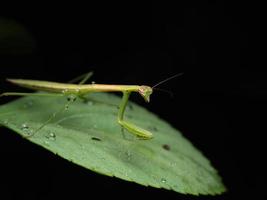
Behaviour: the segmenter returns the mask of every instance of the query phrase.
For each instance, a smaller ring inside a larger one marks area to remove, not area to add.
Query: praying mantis
[[[22,87],[35,90],[47,92],[49,93],[25,93],[11,92],[7,92],[0,94],[0,96],[41,96],[69,96],[70,101],[74,101],[78,97],[86,100],[85,96],[89,93],[96,92],[122,92],[122,99],[120,104],[118,113],[117,118],[117,122],[125,129],[136,136],[140,139],[148,140],[153,138],[153,134],[149,131],[142,128],[130,122],[124,120],[124,115],[127,104],[129,97],[132,92],[137,92],[143,97],[146,102],[150,102],[150,96],[153,92],[153,89],[160,84],[165,82],[182,74],[182,73],[172,76],[160,82],[152,87],[144,85],[120,85],[98,84],[93,83],[91,84],[84,84],[94,73],[90,72],[73,79],[70,83],[62,83],[46,81],[35,80],[23,79],[7,79],[7,81]],[[78,84],[74,84],[77,80],[81,80]],[[46,123],[40,127],[35,132],[43,127]]]

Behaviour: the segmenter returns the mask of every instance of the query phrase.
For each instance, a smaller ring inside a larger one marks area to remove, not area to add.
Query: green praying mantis
[[[182,75],[182,73],[172,76],[158,83],[152,87],[144,85],[120,85],[98,84],[93,83],[91,84],[83,84],[94,74],[91,72],[80,76],[72,80],[71,83],[62,83],[46,81],[35,80],[21,79],[7,79],[7,81],[22,87],[35,90],[47,92],[49,93],[25,93],[11,92],[7,92],[0,94],[0,96],[41,96],[68,96],[70,101],[74,101],[77,97],[85,99],[85,95],[89,93],[96,92],[122,92],[122,100],[120,104],[117,118],[117,122],[125,129],[139,138],[147,140],[153,138],[153,134],[149,131],[142,128],[130,122],[124,120],[124,114],[130,94],[133,92],[137,92],[143,97],[146,102],[150,102],[150,96],[153,92],[153,89],[157,86],[165,82],[178,76]],[[34,132],[36,132],[47,124],[52,118],[51,118],[39,128]],[[74,84],[77,80],[81,80],[78,84]]]

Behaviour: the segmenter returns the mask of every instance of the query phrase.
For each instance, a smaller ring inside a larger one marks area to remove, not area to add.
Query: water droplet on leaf
[[[33,133],[33,131],[29,129],[29,126],[25,123],[23,123],[20,128],[23,132],[24,130],[24,132],[27,136],[31,136]]]
[[[69,109],[69,105],[65,105],[65,108],[63,109],[68,110]]]
[[[161,182],[164,183],[168,182],[167,181],[166,179],[162,178],[161,177]]]
[[[74,95],[70,95],[67,97],[67,101],[72,102],[74,102],[76,100],[76,96]]]
[[[26,123],[23,123],[21,126],[21,130],[26,131],[30,128],[29,127]]]
[[[50,140],[56,140],[56,136],[54,132],[49,131],[45,137],[49,139]]]

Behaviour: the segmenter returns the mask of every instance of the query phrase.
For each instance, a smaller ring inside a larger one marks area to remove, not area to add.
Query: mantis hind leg
[[[68,82],[70,83],[74,83],[80,81],[78,84],[81,85],[88,81],[93,75],[93,73],[91,70],[90,72],[83,74],[75,78]]]
[[[125,91],[127,92],[123,92],[123,96],[121,104],[119,108],[118,119],[118,123],[124,128],[136,136],[141,139],[151,139],[153,136],[154,135],[150,132],[132,123],[128,122],[123,119],[124,115],[124,113],[129,97],[131,92]]]
[[[78,81],[81,81],[77,84],[81,85],[88,81],[93,75],[93,73],[91,70],[90,72],[83,74],[75,78],[68,82],[73,83],[74,83]],[[77,96],[85,102],[88,102],[88,98],[83,94],[81,95],[79,95]]]

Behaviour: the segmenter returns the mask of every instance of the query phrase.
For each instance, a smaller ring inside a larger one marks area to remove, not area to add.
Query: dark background
[[[30,14],[24,10],[3,14],[0,19],[0,43],[1,91],[26,91],[4,82],[6,77],[32,79],[38,79],[65,82],[83,73],[93,70],[95,74],[93,80],[98,83],[121,84],[141,84],[152,85],[177,73],[184,72],[184,75],[170,81],[160,87],[175,93],[173,97],[161,92],[155,92],[151,98],[151,103],[147,104],[137,95],[133,96],[133,100],[159,115],[181,131],[198,148],[209,158],[222,177],[229,191],[221,196],[207,197],[199,197],[180,195],[174,192],[142,186],[129,182],[96,174],[69,162],[23,139],[5,128],[1,128],[0,141],[1,164],[0,173],[1,195],[7,194],[9,199],[50,199],[70,197],[80,199],[100,198],[107,195],[111,198],[130,198],[193,199],[264,199],[266,186],[266,171],[264,147],[266,131],[262,129],[265,117],[267,97],[266,93],[267,83],[265,71],[259,68],[253,55],[256,50],[253,46],[257,29],[252,17],[255,11],[248,5],[227,3],[223,1],[206,1],[199,4],[178,5],[174,7],[156,9],[152,7],[137,10],[133,5],[115,9],[96,9],[92,6],[65,9],[61,6],[53,11],[40,6],[33,9],[34,13]],[[8,101],[12,98],[1,98],[1,104]]]

